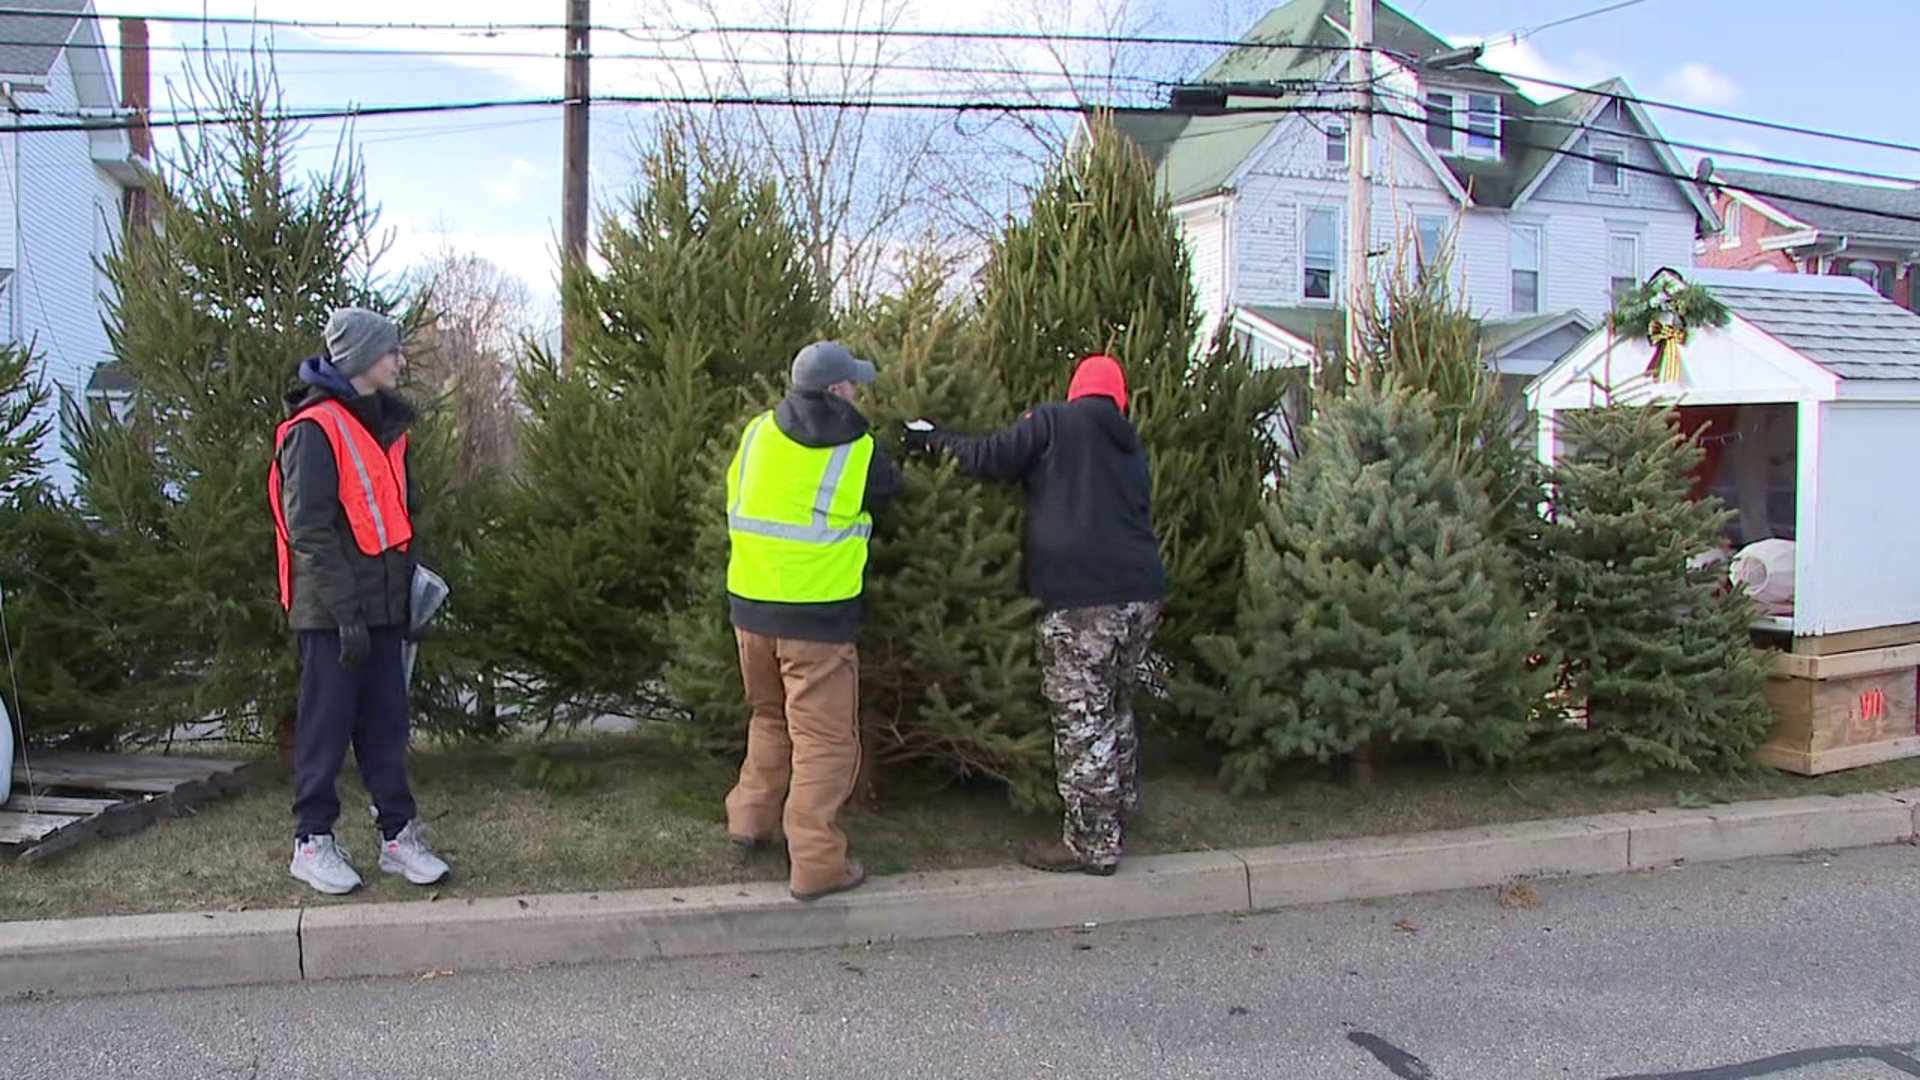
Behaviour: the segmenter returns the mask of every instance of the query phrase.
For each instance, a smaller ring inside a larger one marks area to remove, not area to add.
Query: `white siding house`
[[[141,172],[125,130],[32,132],[32,125],[70,123],[76,115],[100,116],[117,109],[119,98],[90,0],[34,0],[6,5],[14,14],[0,15],[0,100],[8,110],[8,131],[0,134],[0,201],[0,260],[4,260],[4,294],[0,294],[0,328],[6,339],[29,346],[39,360],[38,372],[51,394],[46,415],[56,435],[46,450],[50,479],[63,488],[72,485],[72,467],[58,438],[60,409],[83,406],[97,368],[110,359],[98,262],[119,239],[126,190],[139,184]]]
[[[1539,105],[1500,77],[1471,63],[1432,70],[1379,58],[1384,115],[1373,117],[1370,276],[1378,283],[1401,268],[1418,274],[1446,251],[1453,294],[1485,325],[1489,360],[1518,387],[1557,358],[1545,350],[1569,347],[1607,315],[1618,287],[1643,282],[1657,267],[1691,267],[1696,234],[1719,228],[1710,205],[1623,82],[1615,80]],[[1121,115],[1118,125],[1154,162],[1194,257],[1195,290],[1211,325],[1230,319],[1259,358],[1280,365],[1304,364],[1342,333],[1349,185],[1345,98],[1301,86],[1346,81],[1343,26],[1349,0],[1295,0],[1270,12],[1196,81],[1218,93],[1219,114],[1178,109]],[[1392,56],[1420,58],[1445,52],[1449,45],[1386,4],[1376,7],[1376,40]],[[1327,49],[1270,48],[1271,43],[1316,44]]]

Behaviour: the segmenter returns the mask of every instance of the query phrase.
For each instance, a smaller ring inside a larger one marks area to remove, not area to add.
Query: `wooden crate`
[[[1768,738],[1755,755],[1760,763],[1803,775],[1816,775],[1920,755],[1920,645],[1903,645],[1827,655],[1779,653],[1764,690],[1777,718]]]

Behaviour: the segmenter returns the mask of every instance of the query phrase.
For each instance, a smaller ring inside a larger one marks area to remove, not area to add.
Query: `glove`
[[[936,432],[934,425],[922,419],[907,422],[904,437],[905,452],[910,456],[917,456],[931,453],[934,449],[934,439]]]
[[[339,638],[340,644],[339,661],[342,668],[349,671],[357,669],[365,663],[370,653],[370,637],[368,628],[364,622],[357,620],[342,624],[339,628]]]

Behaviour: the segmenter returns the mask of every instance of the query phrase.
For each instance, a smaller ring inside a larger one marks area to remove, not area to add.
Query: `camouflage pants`
[[[1052,611],[1043,616],[1039,626],[1044,692],[1052,709],[1059,792],[1065,805],[1064,844],[1089,863],[1108,866],[1120,860],[1125,822],[1137,806],[1136,776],[1138,736],[1130,699],[1134,683],[1161,617],[1159,603],[1133,603],[1122,605]]]

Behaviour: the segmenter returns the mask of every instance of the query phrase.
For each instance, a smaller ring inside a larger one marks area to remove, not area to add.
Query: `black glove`
[[[915,421],[911,423],[926,425],[924,430],[917,430],[910,424],[906,429],[904,435],[904,448],[908,456],[917,456],[932,453],[935,447],[936,430],[927,421]]]
[[[368,628],[364,622],[356,620],[341,625],[338,630],[340,643],[339,662],[342,668],[349,671],[356,670],[365,663],[370,653],[370,637]]]

